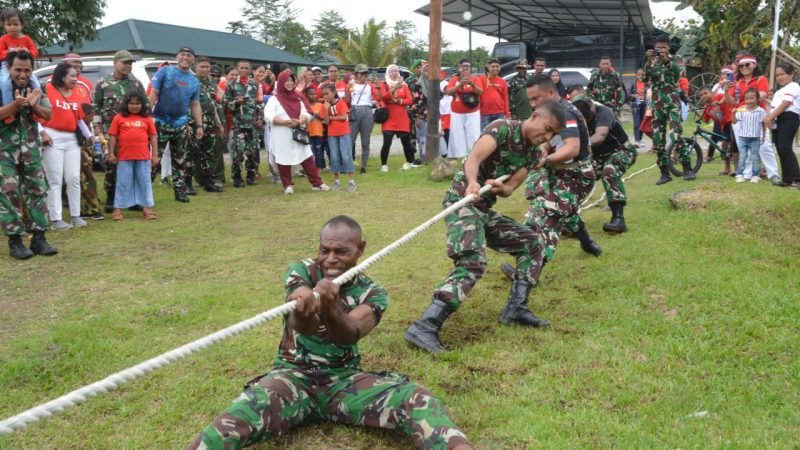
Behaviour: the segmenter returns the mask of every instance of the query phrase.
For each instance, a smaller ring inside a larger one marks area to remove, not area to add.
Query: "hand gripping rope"
[[[605,199],[606,195],[604,192],[599,199],[591,203],[586,204],[592,196],[594,192],[597,185],[596,181],[591,192],[586,198],[581,206],[578,211],[578,213],[591,208],[597,206]],[[644,172],[658,166],[654,164],[632,174],[628,176],[623,178],[622,181],[626,181]]]
[[[115,389],[125,383],[141,377],[154,370],[176,361],[229,337],[234,336],[277,317],[291,313],[296,307],[296,301],[291,301],[239,323],[148,360],[137,365],[111,375],[102,380],[73,391],[56,399],[23,412],[0,422],[0,435],[9,434],[30,424],[81,403],[92,397]],[[400,238],[335,279],[333,283],[341,286],[376,262],[389,254],[453,212],[474,201],[473,196],[468,196],[453,204]],[[492,188],[489,184],[480,189],[481,194]],[[509,175],[496,178],[500,183],[508,179]]]

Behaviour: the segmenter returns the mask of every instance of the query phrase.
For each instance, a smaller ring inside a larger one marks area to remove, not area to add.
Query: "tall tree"
[[[349,32],[344,19],[338,11],[331,9],[321,11],[319,16],[314,22],[311,47],[308,52],[309,55],[317,55],[325,53],[330,53],[334,50],[338,49],[338,39],[347,37]]]
[[[251,37],[251,34],[248,26],[242,21],[233,21],[229,22],[226,28],[230,33]]]
[[[78,48],[86,40],[94,39],[97,35],[97,30],[101,25],[101,20],[106,4],[106,0],[2,0],[0,4],[0,9],[14,7],[20,10],[26,23],[24,33],[30,36],[40,49],[55,44],[69,45]]]
[[[338,39],[339,49],[332,52],[342,64],[353,64],[364,63],[370,66],[386,66],[394,61],[402,41],[402,37],[390,36],[386,34],[386,21],[377,22],[372,18],[363,25],[361,30],[358,30]]]
[[[301,24],[293,21],[284,24],[285,35],[282,49],[295,54],[307,57],[314,56],[314,54],[310,53],[311,49],[312,37],[311,33]]]
[[[245,5],[242,9],[242,15],[244,16],[247,29],[251,36],[266,43],[285,50],[291,41],[296,40],[289,34],[301,32],[302,27],[302,34],[309,33],[297,21],[298,10],[293,7],[293,0],[245,0]]]

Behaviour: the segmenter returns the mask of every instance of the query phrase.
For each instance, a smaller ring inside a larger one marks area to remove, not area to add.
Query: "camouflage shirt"
[[[482,136],[487,135],[491,136],[496,142],[496,150],[481,163],[478,169],[477,180],[482,186],[486,180],[494,179],[507,174],[512,174],[522,168],[532,169],[539,163],[542,150],[524,140],[522,133],[522,121],[507,119],[500,119],[493,122],[484,129]],[[461,168],[455,175],[452,183],[445,197],[444,204],[451,204],[458,201],[463,197],[468,185],[463,164]],[[481,201],[474,204],[479,209],[487,209],[497,202],[496,196],[485,192],[481,197]]]
[[[412,103],[409,109],[413,119],[418,117],[424,120],[427,119],[429,110],[428,105],[428,99],[424,94],[419,80],[412,76],[407,82],[412,94]]]
[[[594,100],[615,110],[620,109],[625,102],[626,98],[626,93],[624,89],[624,85],[618,72],[614,71],[608,74],[602,72],[596,68],[592,73],[587,88],[589,96]]]
[[[247,84],[242,84],[241,80],[237,79],[232,83],[228,83],[227,87],[223,100],[226,109],[233,112],[233,127],[238,128],[247,129],[254,128],[256,121],[259,120],[260,109],[258,103],[258,83],[252,79],[248,79]],[[240,105],[235,104],[238,98],[244,98],[245,102]]]
[[[642,77],[642,81],[651,83],[652,90],[654,95],[659,95],[665,93],[677,92],[679,88],[679,82],[681,70],[678,64],[669,59],[665,62],[655,57],[651,62],[645,64],[644,73]]]
[[[520,77],[517,75],[508,80],[508,89],[509,109],[512,116],[517,119],[524,120],[530,116],[532,111],[526,91],[526,86],[527,80],[531,77]]]
[[[203,119],[203,124],[206,132],[214,132],[218,129],[217,120],[217,105],[216,101],[217,85],[214,81],[209,78],[204,80],[199,78],[200,84],[200,96],[199,100]]]
[[[284,319],[284,330],[275,364],[275,368],[299,368],[303,369],[324,368],[343,368],[360,370],[360,355],[357,344],[341,345],[329,341],[324,337],[326,332],[324,321],[320,316],[320,327],[313,336],[305,336],[290,328],[288,317]],[[377,325],[388,306],[388,296],[385,290],[363,274],[359,274],[352,282],[340,288],[340,303],[347,313],[362,304],[370,305]],[[313,288],[319,280],[323,278],[321,271],[312,258],[291,264],[285,275],[286,298],[301,286]]]
[[[0,120],[0,149],[2,149],[2,153],[17,151],[23,144],[40,146],[40,136],[38,128],[38,123],[34,118],[33,108],[30,106],[23,106],[14,116],[12,123],[6,123]],[[48,108],[52,108],[46,92],[45,85],[42,85],[41,89],[42,93],[38,104]]]
[[[149,108],[149,101],[146,95],[146,92],[141,82],[131,75],[123,79],[116,79],[113,73],[101,79],[98,83],[93,94],[93,108],[95,117],[99,116],[101,121],[103,134],[107,134],[114,116],[119,112],[119,107],[124,96],[133,89],[138,89],[144,98],[146,103],[145,107]]]

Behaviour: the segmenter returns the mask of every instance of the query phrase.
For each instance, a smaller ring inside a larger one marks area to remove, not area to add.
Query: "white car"
[[[592,69],[580,68],[556,68],[559,72],[561,77],[561,81],[566,88],[578,84],[585,88],[588,84],[591,75]],[[504,79],[507,81],[516,76],[516,72],[504,76]],[[530,76],[534,73],[534,69],[528,69],[528,75]],[[547,68],[543,73],[548,74],[551,68]]]
[[[104,57],[96,58],[88,57],[82,59],[83,67],[81,75],[90,80],[95,87],[101,78],[113,73],[113,57]],[[149,59],[141,59],[133,62],[132,73],[142,84],[146,89],[152,78],[159,68],[163,63],[176,64],[176,61]],[[57,64],[52,64],[33,71],[41,84],[48,83]]]

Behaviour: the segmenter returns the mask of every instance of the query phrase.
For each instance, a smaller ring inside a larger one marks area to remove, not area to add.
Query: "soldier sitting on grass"
[[[389,303],[386,291],[363,274],[357,275],[354,280],[340,287],[331,281],[356,265],[366,246],[359,224],[347,216],[337,216],[326,222],[321,231],[318,257],[291,264],[285,278],[287,301],[297,301],[297,307],[284,321],[284,332],[273,370],[251,381],[245,391],[196,438],[189,448],[216,449],[235,449],[277,437],[302,424],[320,421],[402,430],[418,448],[471,450],[465,435],[451,421],[443,403],[424,388],[400,374],[386,372],[374,373],[361,371],[358,342],[378,324]]]

